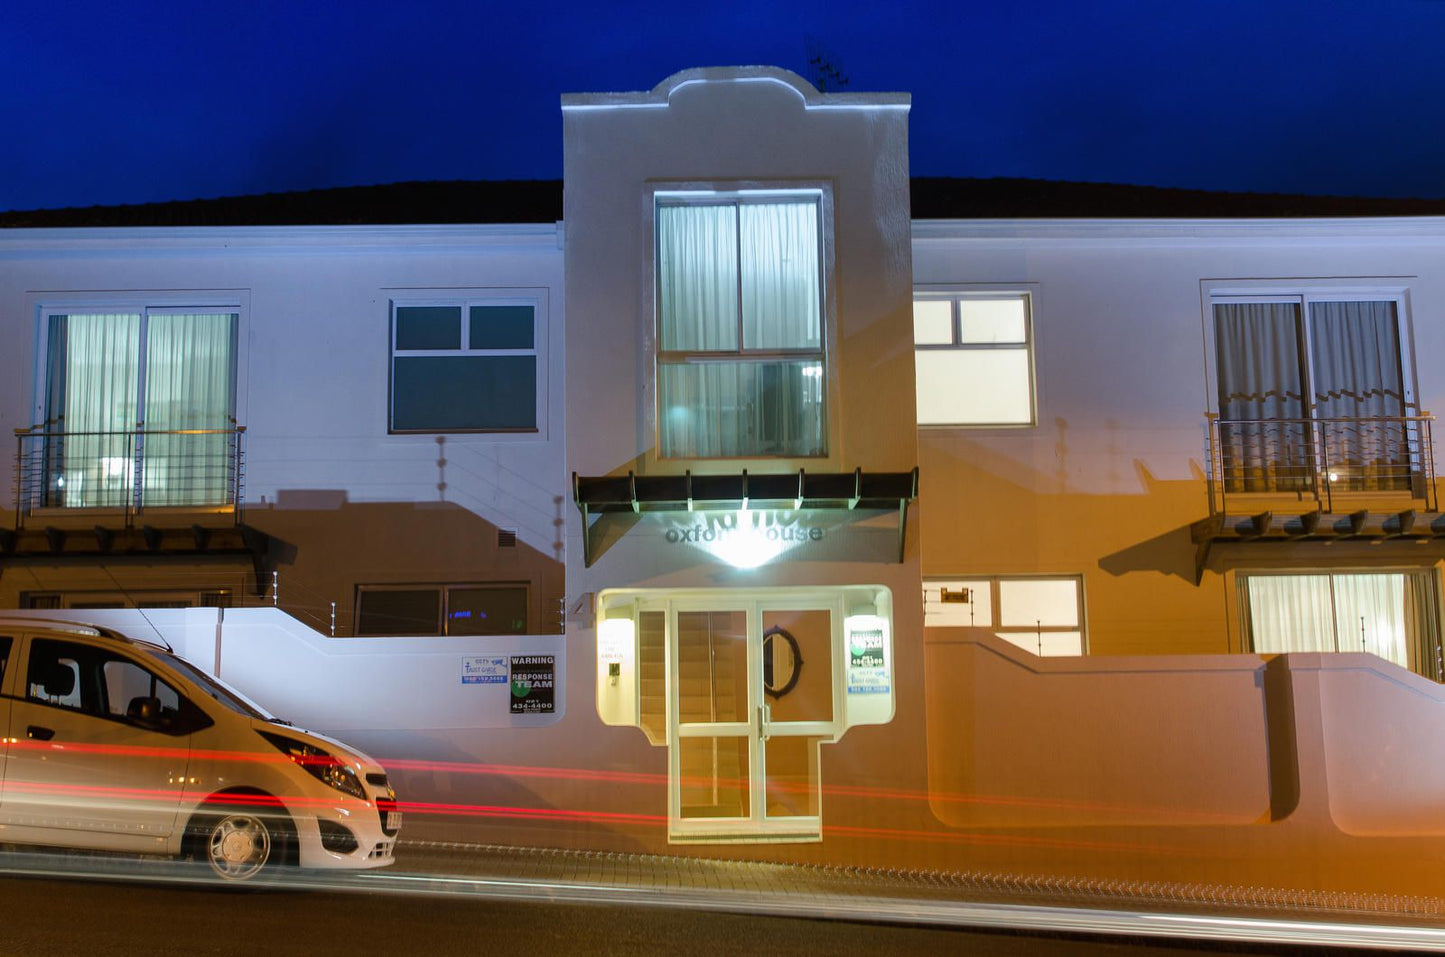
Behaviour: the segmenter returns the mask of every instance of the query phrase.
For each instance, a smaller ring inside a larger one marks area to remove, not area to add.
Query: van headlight
[[[321,748],[281,735],[258,730],[262,737],[317,779],[327,785],[349,795],[365,800],[365,792],[355,772],[348,766]]]

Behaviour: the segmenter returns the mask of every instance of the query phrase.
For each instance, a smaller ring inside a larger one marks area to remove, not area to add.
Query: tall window
[[[72,507],[121,506],[133,501],[137,476],[142,486],[142,503],[149,505],[227,505],[232,493],[237,313],[229,310],[142,309],[46,313],[47,338],[45,412],[47,504]]]
[[[662,457],[824,456],[825,452],[825,359],[823,329],[821,199],[817,193],[761,193],[724,198],[658,194],[656,210],[656,286],[658,325],[657,393],[659,446]]]
[[[391,431],[396,432],[505,431],[535,431],[538,426],[538,358],[535,301],[486,300],[400,301],[392,303]]]
[[[1335,301],[1296,296],[1254,301],[1216,299],[1213,303],[1221,456],[1225,487],[1232,491],[1295,491],[1309,486],[1323,477],[1335,488],[1369,491],[1410,489],[1412,430],[1406,419],[1410,406],[1397,300]]]
[[[1336,572],[1305,574],[1253,573],[1240,575],[1240,592],[1243,623],[1252,650],[1259,653],[1312,652],[1361,652],[1373,654],[1430,677],[1440,678],[1440,625],[1437,574],[1432,570],[1398,572]]]
[[[1040,656],[1077,656],[1085,653],[1086,641],[1082,581],[1077,577],[1000,577],[996,576],[958,580],[926,580],[923,584],[925,627],[977,627],[990,629],[1000,637],[1023,649]]]
[[[918,424],[962,426],[1028,426],[1035,422],[1030,300],[1026,294],[989,294],[919,296],[914,303],[915,358]]]

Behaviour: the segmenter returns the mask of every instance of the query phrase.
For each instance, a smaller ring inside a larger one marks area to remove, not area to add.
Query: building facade
[[[0,235],[0,321],[6,331],[0,422],[15,432],[14,501],[0,535],[0,602],[155,629],[267,705],[367,746],[394,770],[424,832],[479,840],[1121,880],[1194,881],[1398,894],[1442,892],[1430,863],[1442,844],[1441,560],[1445,555],[1430,415],[1445,384],[1427,362],[1445,328],[1445,218],[933,219],[910,210],[906,95],[821,93],[785,70],[686,70],[647,92],[564,96],[564,220],[532,225],[13,229]],[[395,706],[361,713],[336,686],[367,689]]]

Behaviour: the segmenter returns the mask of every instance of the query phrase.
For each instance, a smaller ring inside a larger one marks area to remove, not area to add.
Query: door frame
[[[777,592],[691,591],[661,595],[640,601],[638,610],[665,612],[665,650],[666,720],[668,747],[668,832],[670,843],[711,842],[742,843],[820,841],[822,836],[821,793],[817,795],[818,815],[768,818],[766,807],[766,742],[771,736],[814,738],[813,766],[818,767],[820,745],[836,741],[844,726],[844,671],[842,659],[845,596],[835,588],[799,588],[783,595]],[[747,704],[745,721],[680,723],[677,614],[686,611],[744,612],[746,634]],[[824,611],[829,612],[831,716],[827,721],[772,721],[763,687],[763,614],[778,611]],[[740,738],[747,738],[748,780],[748,815],[735,818],[683,818],[681,812],[681,761],[679,741],[691,738]],[[821,774],[813,785],[821,792]]]

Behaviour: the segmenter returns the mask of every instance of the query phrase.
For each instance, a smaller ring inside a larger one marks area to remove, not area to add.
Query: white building
[[[0,232],[0,422],[17,432],[16,500],[0,531],[0,601],[84,616],[100,605],[227,605],[233,610],[153,616],[150,623],[278,709],[352,737],[395,764],[420,805],[511,809],[465,819],[486,840],[740,853],[787,859],[1397,893],[1439,893],[1442,706],[1440,563],[1445,551],[1430,419],[1445,384],[1428,361],[1445,329],[1445,218],[1424,215],[1246,218],[1285,200],[1074,188],[1063,198],[1190,204],[1189,215],[1149,218],[981,218],[928,182],[909,184],[906,95],[820,93],[784,70],[687,70],[645,93],[564,96],[565,198],[560,222],[415,226],[86,226],[105,211]],[[327,674],[395,695],[392,714],[357,715]],[[322,635],[237,606],[276,602]]]

